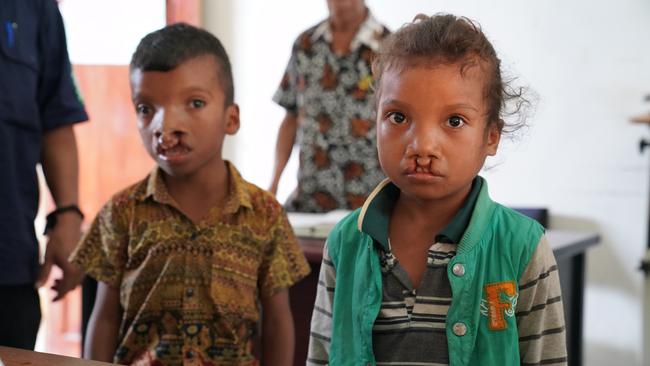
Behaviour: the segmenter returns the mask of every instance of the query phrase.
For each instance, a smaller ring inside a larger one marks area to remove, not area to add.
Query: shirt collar
[[[369,9],[367,15],[364,21],[360,26],[350,45],[350,51],[354,51],[362,45],[369,47],[373,51],[377,52],[384,32],[384,28],[382,24],[378,22]],[[317,25],[311,37],[311,41],[314,42],[322,37],[326,41],[331,44],[332,40],[332,34],[329,20],[327,19]]]
[[[225,162],[229,174],[228,178],[229,182],[229,193],[223,208],[223,214],[233,214],[237,212],[240,207],[252,208],[250,193],[246,187],[246,183],[234,165],[228,161]],[[141,201],[151,198],[156,202],[177,207],[177,204],[169,193],[163,179],[163,173],[159,167],[155,167],[150,173],[144,182],[143,186],[134,193],[134,199]],[[222,187],[215,187],[215,189],[222,189]]]
[[[394,205],[400,193],[399,188],[389,180],[385,178],[374,190],[370,195],[361,209],[358,219],[358,226],[359,230],[369,235],[386,249],[388,250],[388,233],[390,216]],[[469,224],[477,200],[483,184],[483,178],[478,176],[473,180],[471,189],[463,205],[451,221],[435,238],[435,242],[460,243],[462,237]]]

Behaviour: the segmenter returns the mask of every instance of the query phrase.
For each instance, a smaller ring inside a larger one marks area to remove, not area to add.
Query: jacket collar
[[[359,230],[369,235],[385,249],[389,250],[388,239],[388,231],[391,212],[400,193],[399,188],[389,180],[385,179],[372,192],[361,209],[357,222]],[[487,194],[487,184],[482,177],[477,176],[472,183],[472,187],[463,205],[451,221],[435,238],[436,242],[459,243],[475,239],[472,235],[468,233],[471,225],[482,209],[476,210],[481,202],[481,207],[490,205],[491,201]]]

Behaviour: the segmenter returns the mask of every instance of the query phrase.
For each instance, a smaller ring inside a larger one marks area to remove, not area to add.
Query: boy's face
[[[487,156],[495,155],[501,134],[495,123],[487,124],[487,106],[483,97],[484,82],[479,65],[468,67],[462,77],[458,63],[433,67],[415,67],[402,70],[389,69],[384,71],[380,87],[377,109],[377,140],[380,163],[385,173],[400,189],[403,194],[421,201],[442,201],[455,198],[461,199],[469,190],[472,181],[481,168]]]
[[[145,148],[164,172],[173,177],[185,177],[218,167],[222,162],[221,150],[225,134],[233,134],[239,129],[239,113],[237,105],[224,106],[225,96],[219,81],[218,64],[212,55],[206,55],[187,60],[172,70],[165,72],[134,69],[130,76],[133,103],[136,109],[138,128]]]

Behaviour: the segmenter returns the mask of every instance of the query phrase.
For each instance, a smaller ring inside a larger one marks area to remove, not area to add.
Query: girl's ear
[[[229,135],[233,135],[239,130],[240,126],[239,108],[237,104],[234,103],[227,107],[226,112],[225,132]]]
[[[492,123],[488,123],[487,128],[486,140],[487,150],[487,155],[492,156],[496,155],[496,154],[500,140],[502,130],[504,125],[504,121],[500,119],[499,121]]]

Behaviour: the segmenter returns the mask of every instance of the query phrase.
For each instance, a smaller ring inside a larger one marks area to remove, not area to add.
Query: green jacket
[[[487,185],[483,183],[468,226],[458,246],[457,254],[448,265],[448,273],[453,295],[452,303],[448,312],[446,329],[451,366],[507,366],[520,364],[517,324],[514,314],[517,298],[519,280],[544,232],[543,227],[536,222],[491,200],[487,192]],[[367,206],[350,214],[335,227],[328,238],[328,253],[336,270],[336,287],[332,307],[332,332],[329,365],[366,365],[375,363],[372,345],[372,328],[381,306],[382,294],[382,280],[379,258],[379,246],[385,245],[373,239],[372,219],[365,217]]]

